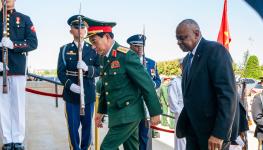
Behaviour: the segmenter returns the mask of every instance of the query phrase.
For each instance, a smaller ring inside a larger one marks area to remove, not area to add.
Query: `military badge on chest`
[[[20,17],[16,17],[16,21],[17,27],[20,27],[20,23],[21,19]]]
[[[151,69],[151,76],[155,76],[156,72],[155,74],[155,69]]]
[[[117,52],[118,51],[114,50],[112,52],[112,57],[116,58],[117,54]]]
[[[118,60],[115,60],[111,62],[111,69],[120,68],[120,64]],[[115,58],[117,57],[117,52],[118,51],[114,50],[112,52],[112,57]]]
[[[118,60],[115,60],[111,62],[111,69],[120,68],[120,64]]]

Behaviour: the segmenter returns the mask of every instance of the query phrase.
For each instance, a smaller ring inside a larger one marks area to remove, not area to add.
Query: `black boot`
[[[2,148],[2,150],[13,150],[13,143],[6,143],[8,144],[4,144]]]
[[[14,149],[12,150],[24,150],[24,147],[22,143],[14,143]]]

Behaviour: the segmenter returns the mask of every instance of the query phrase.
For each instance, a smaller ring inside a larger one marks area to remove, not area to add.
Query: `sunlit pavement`
[[[25,145],[27,150],[65,150],[69,149],[68,144],[66,125],[64,114],[64,104],[63,100],[59,99],[58,102],[59,107],[57,109],[55,106],[55,98],[48,97],[27,93],[26,98],[26,134]],[[160,132],[160,138],[153,138],[153,150],[173,150],[174,144],[174,135],[171,133]],[[251,125],[249,133],[248,131],[249,150],[257,150],[257,139],[253,137],[255,125]],[[99,130],[99,139],[101,142],[107,131],[107,119],[103,128]],[[95,149],[93,145],[91,149]],[[49,91],[53,93],[52,91],[48,90]]]
[[[26,96],[26,138],[24,143],[27,150],[69,150],[68,141],[68,133],[66,128],[67,126],[65,121],[64,112],[64,103],[62,99],[58,99],[58,108],[55,107],[55,98],[43,96],[27,93]],[[154,139],[153,142],[153,150],[172,150],[172,147],[158,140]],[[107,120],[104,126],[105,127],[99,130],[99,139],[101,142],[107,131]],[[53,92],[50,90],[42,89],[41,88],[37,90]],[[95,149],[93,145],[91,149]],[[1,143],[0,141],[0,145],[2,145]]]

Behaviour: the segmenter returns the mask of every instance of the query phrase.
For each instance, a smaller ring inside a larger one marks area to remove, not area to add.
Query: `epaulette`
[[[117,49],[117,51],[119,51],[126,54],[129,50],[130,49],[122,46],[119,46]]]

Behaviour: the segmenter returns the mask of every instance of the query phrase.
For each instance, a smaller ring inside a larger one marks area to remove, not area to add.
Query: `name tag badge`
[[[69,55],[76,55],[76,53],[71,50],[65,54]]]

